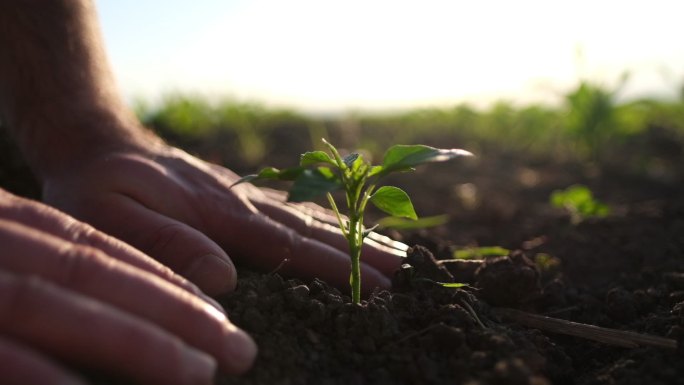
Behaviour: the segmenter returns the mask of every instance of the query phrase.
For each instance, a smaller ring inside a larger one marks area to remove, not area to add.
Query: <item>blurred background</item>
[[[489,0],[481,1],[406,0],[402,1],[230,0],[168,1],[98,0],[98,6],[109,54],[126,97],[158,102],[160,96],[170,92],[190,92],[212,97],[230,97],[311,113],[341,113],[349,111],[388,111],[419,107],[448,107],[463,102],[486,108],[502,98],[519,104],[557,103],[579,80],[591,80],[613,88],[625,71],[631,76],[617,97],[618,101],[644,97],[677,98],[684,78],[684,46],[678,41],[684,34],[680,3],[671,0],[639,1],[588,1]]]
[[[390,144],[415,142],[467,148],[474,152],[516,151],[519,156],[548,156],[560,161],[571,160],[595,165],[607,162],[659,178],[673,178],[684,124],[684,47],[679,40],[684,33],[677,1],[507,1],[491,0],[472,2],[425,0],[388,1],[240,0],[161,1],[97,0],[97,4],[109,55],[124,95],[145,122],[174,143],[244,173],[264,164],[292,165],[301,151],[320,147],[320,136],[329,137],[341,147],[362,148],[377,156]]]
[[[172,144],[209,161],[222,164],[243,175],[267,165],[282,167],[296,166],[300,153],[321,147],[322,136],[346,151],[361,149],[378,162],[389,145],[418,143],[471,150],[477,156],[469,161],[419,168],[413,176],[400,175],[389,182],[410,192],[420,216],[449,215],[449,224],[436,230],[459,244],[516,245],[549,223],[568,214],[554,208],[552,194],[579,184],[607,206],[611,216],[623,215],[642,203],[678,199],[684,186],[684,29],[679,2],[660,0],[638,1],[446,1],[196,0],[96,0],[108,53],[123,94],[143,122]],[[6,189],[28,196],[39,196],[39,188],[9,141],[0,139],[0,181]]]

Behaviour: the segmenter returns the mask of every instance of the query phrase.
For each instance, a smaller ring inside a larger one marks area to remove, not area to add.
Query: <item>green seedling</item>
[[[581,185],[573,185],[564,190],[557,190],[552,193],[550,199],[552,205],[556,207],[564,208],[571,214],[571,223],[578,224],[585,219],[589,217],[606,217],[610,212],[609,206],[595,199],[591,191],[588,187]]]
[[[493,257],[506,256],[510,254],[510,250],[503,248],[499,246],[487,246],[483,247],[471,247],[464,249],[459,250],[455,250],[452,255],[454,259],[462,259],[466,260],[475,259],[480,259],[489,257]]]
[[[419,219],[407,193],[397,187],[389,186],[378,187],[379,180],[392,173],[412,171],[418,165],[434,162],[441,162],[465,156],[472,156],[470,152],[459,149],[439,149],[423,145],[396,145],[387,150],[381,164],[373,166],[358,153],[352,153],[343,157],[333,145],[323,139],[323,143],[329,151],[312,151],[301,154],[299,167],[283,169],[268,167],[261,170],[256,174],[243,177],[235,184],[263,179],[294,181],[288,193],[288,201],[295,202],[310,201],[325,195],[336,216],[340,230],[347,240],[351,262],[351,272],[350,281],[352,292],[352,302],[359,303],[361,290],[360,263],[361,250],[365,238],[373,231],[375,227],[367,228],[362,224],[368,202],[391,216],[413,220]],[[331,192],[343,190],[348,211],[345,216],[340,210]]]

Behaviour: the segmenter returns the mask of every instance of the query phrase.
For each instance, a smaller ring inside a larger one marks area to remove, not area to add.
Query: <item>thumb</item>
[[[233,263],[224,251],[214,242],[199,231],[183,223],[153,211],[127,196],[118,195],[113,197],[114,202],[107,202],[106,213],[102,213],[92,221],[95,226],[108,233],[123,240],[162,263],[194,283],[203,291],[211,296],[233,291],[237,283],[237,274]]]

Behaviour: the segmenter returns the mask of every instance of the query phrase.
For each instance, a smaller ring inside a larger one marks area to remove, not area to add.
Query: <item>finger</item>
[[[337,227],[315,220],[310,216],[305,214],[290,206],[284,205],[276,205],[259,201],[254,203],[258,209],[274,220],[281,223],[286,226],[291,228],[301,235],[308,236],[321,242],[330,245],[343,252],[348,251],[348,243]],[[364,241],[362,252],[362,260],[381,272],[386,276],[391,277],[401,264],[401,258],[406,253],[380,244],[371,240]]]
[[[237,274],[233,263],[223,250],[216,243],[194,228],[149,209],[129,197],[122,195],[113,195],[107,203],[111,208],[99,218],[94,220],[102,226],[104,230],[117,237],[125,239],[131,244],[196,284],[201,290],[210,295],[216,295],[226,293],[235,289],[237,282]]]
[[[219,232],[213,232],[211,237],[217,240],[236,257],[242,257],[244,262],[260,268],[271,269],[283,264],[283,272],[308,279],[316,277],[324,280],[340,288],[348,289],[351,266],[349,255],[331,246],[310,238],[304,237],[293,230],[273,220],[262,214],[256,213],[243,220],[231,222],[229,227]],[[362,261],[361,265],[362,281],[362,289],[367,295],[376,287],[389,288],[391,284],[389,280],[381,271]],[[284,265],[283,260],[288,260]]]
[[[0,376],[3,385],[42,385],[46,384],[65,385],[84,385],[85,382],[39,353],[14,341],[1,337],[0,338]]]
[[[216,363],[211,357],[185,345],[178,339],[160,329],[113,308],[35,278],[20,278],[1,273],[0,278],[0,332],[71,363],[97,369],[113,371],[146,384],[211,384]]]
[[[36,275],[59,285],[109,304],[155,323],[193,346],[211,354],[218,359],[222,369],[233,374],[243,372],[250,367],[256,354],[256,347],[251,338],[230,323],[222,313],[192,295],[156,276],[107,257],[97,250],[76,245],[70,247],[56,239],[17,224],[7,224],[0,220],[0,242],[4,247],[0,257],[0,264],[4,270],[23,275]]]
[[[0,195],[0,218],[11,220],[36,228],[62,239],[79,244],[91,246],[102,251],[106,254],[138,268],[156,275],[202,298],[213,305],[218,309],[222,310],[221,306],[201,291],[194,285],[154,259],[125,243],[94,229],[93,227],[77,220],[72,217],[44,204],[4,193]]]

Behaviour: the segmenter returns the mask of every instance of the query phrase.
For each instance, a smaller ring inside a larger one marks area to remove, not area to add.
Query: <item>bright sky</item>
[[[684,24],[681,20],[684,4],[677,0],[576,0],[572,1],[500,0],[352,0],[340,1],[318,0],[97,0],[109,56],[124,94],[130,99],[141,97],[153,101],[166,92],[179,91],[230,97],[314,112],[339,112],[354,109],[385,109],[469,102],[480,106],[502,98],[517,102],[544,101],[553,102],[582,77],[614,85],[625,70],[632,74],[623,96],[675,96],[684,82]]]

